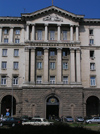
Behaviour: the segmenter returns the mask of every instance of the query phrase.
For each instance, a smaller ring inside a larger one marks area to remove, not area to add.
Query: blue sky
[[[52,5],[52,0],[0,0],[0,16],[16,16],[20,17],[21,15],[21,13],[30,13]],[[76,14],[85,15],[85,18],[100,18],[100,0],[53,0],[54,6],[56,6],[63,9]]]

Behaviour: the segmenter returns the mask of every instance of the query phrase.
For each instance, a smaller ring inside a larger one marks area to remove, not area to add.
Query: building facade
[[[58,117],[70,115],[75,118],[77,116],[90,116],[99,115],[100,113],[100,63],[99,59],[100,55],[100,19],[85,19],[83,15],[77,15],[64,10],[54,6],[51,6],[32,13],[21,14],[21,17],[0,17],[0,82],[0,114],[6,115],[7,110],[15,116],[27,115],[32,117],[38,115],[45,118],[49,118],[49,116],[56,116]]]

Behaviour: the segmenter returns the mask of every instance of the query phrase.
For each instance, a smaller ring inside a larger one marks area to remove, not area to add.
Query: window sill
[[[92,85],[94,86],[90,85],[90,87],[96,87],[96,85]]]
[[[90,71],[96,71],[96,69],[90,69]]]

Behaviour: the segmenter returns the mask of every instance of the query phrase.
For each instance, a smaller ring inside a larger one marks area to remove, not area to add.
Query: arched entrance
[[[6,111],[7,113],[6,109],[9,109],[10,116],[11,116],[11,112],[12,104],[12,96],[10,95],[8,95],[4,97],[1,102],[1,114],[6,115]],[[13,115],[17,114],[16,113],[16,101],[14,97],[13,98]]]
[[[49,97],[47,100],[46,105],[46,118],[49,119],[52,117],[54,118],[55,117],[59,117],[59,100],[55,97],[51,96],[53,97]]]
[[[99,100],[96,96],[92,96],[88,98],[86,102],[86,115],[89,116],[95,116],[96,114],[96,116],[100,115],[100,111]]]

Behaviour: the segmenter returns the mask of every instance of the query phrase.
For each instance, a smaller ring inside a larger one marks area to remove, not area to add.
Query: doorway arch
[[[6,115],[7,110],[8,108],[9,112],[11,117],[11,113],[12,101],[12,96],[11,95],[7,95],[4,97],[3,98],[1,102],[1,114]],[[13,96],[13,115],[17,114],[16,113],[16,100]]]
[[[57,97],[53,96],[52,96],[48,98],[46,102],[46,118],[49,119],[57,117],[59,117],[59,101]]]
[[[95,116],[96,114],[96,116],[100,115],[100,109],[99,102],[99,98],[95,96],[91,96],[87,99],[86,104],[86,116]]]

